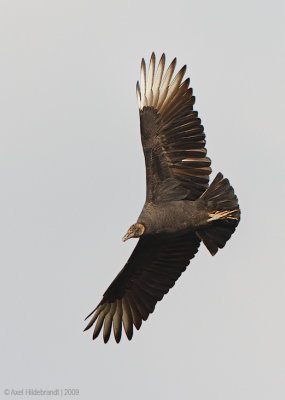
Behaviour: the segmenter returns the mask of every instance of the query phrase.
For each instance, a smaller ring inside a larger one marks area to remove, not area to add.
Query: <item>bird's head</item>
[[[145,230],[145,226],[143,224],[139,223],[134,223],[136,224],[131,225],[127,232],[122,239],[123,241],[124,242],[129,239],[134,237],[135,238],[142,236]]]

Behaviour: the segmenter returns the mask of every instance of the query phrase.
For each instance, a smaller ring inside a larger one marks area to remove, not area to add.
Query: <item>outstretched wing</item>
[[[89,329],[96,321],[93,335],[93,339],[97,338],[103,326],[103,336],[105,344],[109,339],[112,325],[116,342],[120,342],[123,322],[125,333],[130,341],[133,335],[133,325],[138,329],[140,328],[142,321],[147,319],[149,314],[153,312],[156,304],[174,285],[176,281],[194,256],[198,249],[201,240],[193,233],[178,236],[170,240],[164,239],[159,235],[141,237],[136,246],[131,256],[125,266],[117,276],[104,294],[102,300],[95,309],[87,318],[92,317],[85,330]]]
[[[137,85],[137,94],[140,113],[141,136],[146,165],[147,191],[147,201],[165,200],[186,198],[190,200],[195,200],[203,193],[208,186],[209,176],[211,172],[211,161],[206,155],[204,130],[197,112],[192,110],[195,99],[189,86],[189,78],[182,82],[186,69],[186,65],[172,78],[176,63],[176,59],[174,59],[163,76],[165,61],[165,55],[163,54],[155,72],[155,56],[153,52],[150,61],[147,75],[144,58],[141,64],[141,78]]]

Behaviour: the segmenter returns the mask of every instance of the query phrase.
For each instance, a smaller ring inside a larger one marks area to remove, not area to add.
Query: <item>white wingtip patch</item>
[[[152,52],[149,65],[148,71],[146,74],[146,67],[145,60],[142,58],[141,67],[140,83],[138,82],[136,87],[139,109],[141,110],[146,106],[153,107],[161,113],[166,110],[179,91],[183,84],[182,80],[186,70],[186,65],[181,69],[173,79],[172,79],[176,64],[176,58],[174,58],[163,77],[163,75],[165,64],[165,54],[163,53],[161,57],[156,70],[155,69],[155,54]]]

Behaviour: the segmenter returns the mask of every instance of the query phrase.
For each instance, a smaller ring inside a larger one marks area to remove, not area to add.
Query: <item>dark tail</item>
[[[223,248],[235,230],[240,220],[240,211],[237,198],[232,187],[230,185],[228,179],[224,179],[222,174],[218,173],[216,177],[209,187],[202,195],[200,198],[204,203],[208,212],[208,225],[198,230],[197,234],[203,242],[212,255],[216,254],[219,248]]]

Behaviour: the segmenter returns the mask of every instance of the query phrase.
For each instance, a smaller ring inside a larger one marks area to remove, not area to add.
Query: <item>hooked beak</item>
[[[134,233],[133,232],[129,232],[129,231],[123,236],[122,241],[124,242],[133,237]]]

